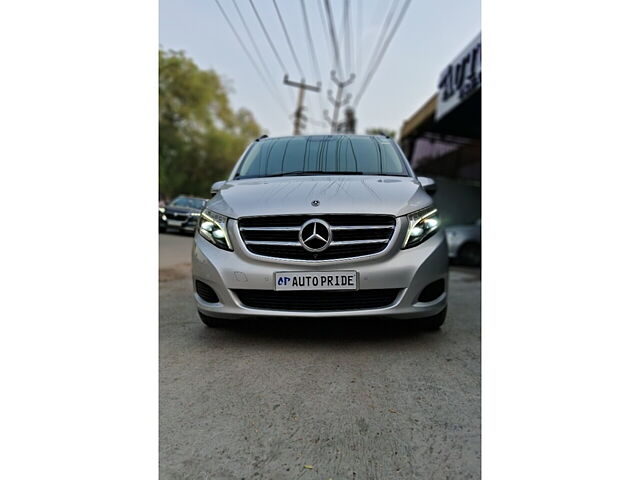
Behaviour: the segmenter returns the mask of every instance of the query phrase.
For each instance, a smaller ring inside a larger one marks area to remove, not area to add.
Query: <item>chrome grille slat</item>
[[[354,245],[363,244],[388,243],[388,239],[366,239],[364,240],[336,241],[331,241],[330,246]],[[246,240],[244,244],[251,245],[263,245],[286,246],[292,246],[303,247],[299,242],[273,241],[263,240],[264,241],[250,240]]]
[[[301,227],[286,227],[282,226],[284,227],[240,227],[241,232],[242,231],[299,231]]]
[[[262,245],[285,246],[289,246],[302,247],[302,245],[298,242],[275,241],[270,241],[266,240],[262,241],[254,240],[247,240],[246,239],[245,244],[250,245]]]
[[[356,226],[331,226],[331,231],[354,230],[362,230],[383,229],[394,229],[395,225],[370,225],[360,226],[354,225]]]
[[[364,225],[362,226],[354,225],[352,226],[331,226],[331,231],[356,230],[361,230],[384,229],[392,229],[395,227],[392,225]],[[240,231],[299,231],[301,227],[284,227],[286,226],[279,227],[240,227]]]
[[[329,246],[357,245],[362,244],[388,243],[389,239],[366,239],[362,240],[358,240],[340,241],[332,241]]]

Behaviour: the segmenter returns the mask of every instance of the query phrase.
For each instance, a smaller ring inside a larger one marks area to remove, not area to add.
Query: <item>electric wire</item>
[[[265,36],[281,68],[282,68],[283,74],[287,75],[287,70],[277,50],[274,45],[264,24],[254,4],[253,0],[249,0],[251,6]]]
[[[220,0],[214,0],[218,6],[222,14],[230,28],[234,34],[240,45],[247,56],[250,62],[269,91],[276,102],[283,110],[286,115],[290,114],[289,113],[285,105],[281,101],[272,89],[269,83],[264,76],[262,72],[258,67],[255,61],[235,28],[226,13],[219,1]]]
[[[390,0],[379,0],[373,7],[373,0],[368,0],[365,4],[365,8],[372,6],[370,11],[371,13],[367,15],[363,14],[361,19],[364,24],[374,27],[378,22],[381,17],[380,26],[384,20],[384,17],[379,13],[383,11],[384,4]],[[361,73],[365,74],[367,70],[363,70],[365,61],[369,55],[373,56],[374,39],[370,40],[368,35],[365,35],[363,30],[362,35],[364,39],[360,46],[357,71]],[[365,75],[361,75],[362,79],[363,79]]]
[[[242,23],[249,39],[254,48],[259,61],[267,74],[266,77],[269,81],[275,91],[278,92],[278,96],[280,96],[277,86],[273,83],[273,76],[270,71],[259,48],[258,47],[252,34],[246,22],[242,13],[237,4],[237,0],[232,0],[235,8]]]
[[[412,0],[406,0],[390,32],[383,45],[377,60],[369,74],[362,85],[354,101],[354,107],[357,106],[370,81],[380,64],[388,47],[400,24]]]
[[[359,73],[363,57],[361,49],[362,49],[363,21],[363,4],[362,0],[357,0],[356,7],[357,11],[356,16],[356,29],[354,55],[354,60],[356,73]]]
[[[311,30],[309,25],[307,12],[305,4],[305,0],[300,0],[305,28],[307,39],[313,66],[317,81],[321,82],[322,77],[321,76],[319,64],[313,41],[313,38],[311,34]],[[321,115],[323,108],[322,95],[319,91],[317,97],[318,102],[319,114]]]
[[[388,32],[388,30],[400,0],[392,0],[386,15],[380,27],[377,39],[366,69],[366,74],[364,78],[368,76],[378,58],[380,50]]]
[[[345,54],[345,63],[346,73],[348,74],[352,72],[352,68],[351,61],[352,60],[351,51],[350,10],[349,5],[350,5],[349,0],[344,0],[343,15],[344,48]]]
[[[309,48],[313,66],[316,75],[317,81],[321,81],[321,77],[319,65],[317,56],[314,45],[308,20],[308,18],[304,0],[300,0],[305,28],[307,40],[307,43]]]
[[[301,78],[304,79],[305,75],[304,76],[303,70],[293,47],[293,45],[290,38],[283,18],[277,4],[276,0],[273,0],[273,4],[276,10],[278,17],[286,38],[286,40],[290,49],[292,56],[297,67]]]
[[[327,22],[329,26],[330,36],[332,43],[335,63],[336,69],[338,73],[341,78],[343,77],[343,71],[341,63],[339,48],[334,25],[333,15],[329,0],[324,0],[324,3],[327,15]]]
[[[335,71],[336,66],[335,63],[335,58],[333,54],[331,43],[329,36],[328,29],[323,6],[323,0],[317,0],[317,4],[322,24],[322,30],[325,40],[328,52],[330,57],[332,57],[332,67]]]

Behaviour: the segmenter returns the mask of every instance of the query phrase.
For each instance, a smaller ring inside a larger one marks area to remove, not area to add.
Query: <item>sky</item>
[[[293,127],[292,116],[299,90],[283,85],[284,73],[268,43],[248,0],[235,0],[247,24],[269,72],[264,70],[232,0],[218,0],[272,88],[271,92],[252,65],[221,13],[215,0],[159,0],[159,46],[165,49],[182,50],[203,69],[212,69],[225,78],[232,88],[230,99],[233,108],[245,107],[252,111],[259,124],[271,135],[291,135]],[[362,95],[356,110],[358,134],[371,127],[381,127],[399,131],[402,124],[436,92],[438,76],[444,68],[481,30],[480,0],[412,0],[376,72]],[[384,21],[395,0],[349,0],[351,19],[351,65],[356,79],[346,90],[355,96],[360,90]],[[309,119],[305,133],[326,133],[330,127],[320,122],[324,119],[323,110],[334,111],[327,98],[327,90],[337,91],[329,76],[333,66],[333,55],[318,7],[325,0],[304,0],[320,71],[321,93],[305,92],[306,113]],[[304,25],[300,0],[276,0],[307,83],[316,84],[317,80]],[[273,0],[253,0],[291,80],[300,81],[300,75],[278,19]],[[343,0],[330,0],[338,39],[343,48]],[[346,70],[346,52],[341,48],[341,63]],[[405,0],[399,0],[392,26]]]

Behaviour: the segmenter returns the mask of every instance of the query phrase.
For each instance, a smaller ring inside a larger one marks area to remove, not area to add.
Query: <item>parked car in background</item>
[[[481,262],[481,221],[477,220],[474,224],[468,225],[456,225],[445,228],[450,260],[456,263],[471,266],[479,266]]]
[[[159,227],[161,232],[172,229],[187,233],[193,233],[197,225],[200,213],[206,202],[204,198],[193,197],[181,195],[177,197],[165,207],[159,207]]]

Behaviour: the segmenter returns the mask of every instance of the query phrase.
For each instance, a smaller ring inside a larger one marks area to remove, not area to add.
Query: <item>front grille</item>
[[[249,251],[259,255],[281,258],[308,260],[325,260],[356,257],[378,253],[385,249],[395,230],[396,221],[393,216],[383,215],[336,215],[297,215],[241,218],[239,222],[240,234]],[[298,235],[303,224],[310,219],[321,219],[331,226],[332,241],[329,247],[321,252],[312,252],[305,250],[299,240]]]
[[[391,305],[397,298],[400,289],[379,289],[348,291],[284,291],[239,289],[234,291],[241,303],[248,307],[271,310],[300,311],[335,311],[358,310],[381,308]]]
[[[180,220],[182,221],[186,220],[189,216],[188,214],[182,213],[170,212],[168,211],[164,213],[166,215],[168,219]]]

